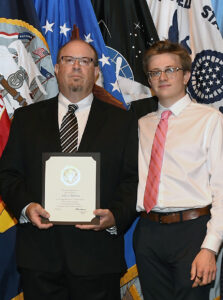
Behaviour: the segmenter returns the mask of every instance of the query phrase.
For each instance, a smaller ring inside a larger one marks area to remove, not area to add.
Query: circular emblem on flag
[[[72,166],[68,166],[64,168],[63,168],[61,172],[61,180],[65,185],[70,186],[74,185],[78,183],[80,179],[80,171],[76,168]]]
[[[21,87],[22,86],[25,79],[25,72],[21,70],[18,71],[9,75],[8,80],[9,86],[15,89],[17,89]]]
[[[189,91],[191,95],[197,102],[209,104],[214,102],[219,101],[223,98],[223,54],[219,52],[210,50],[205,50],[197,54],[192,64],[192,72],[190,81],[188,87]]]
[[[111,63],[114,64],[114,67],[116,71],[117,75],[133,80],[134,80],[134,76],[131,68],[127,61],[122,54],[115,49],[114,49],[110,47],[106,46]],[[120,66],[117,66],[117,61],[119,61],[121,62]]]

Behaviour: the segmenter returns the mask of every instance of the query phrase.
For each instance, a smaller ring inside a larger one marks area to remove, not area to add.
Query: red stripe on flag
[[[3,99],[1,95],[0,96],[0,158],[7,142],[9,134],[10,127],[10,123],[11,123],[7,113]],[[0,197],[0,203],[2,200],[0,195]]]
[[[0,95],[0,158],[1,156],[8,139],[10,127],[10,120],[7,113],[2,97]]]
[[[0,32],[0,34],[8,36],[13,36],[11,37],[16,36],[20,35],[18,34],[20,33],[11,33],[11,34],[4,32]]]

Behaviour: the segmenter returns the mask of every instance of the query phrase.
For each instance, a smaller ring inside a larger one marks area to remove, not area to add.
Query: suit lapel
[[[45,107],[42,114],[42,119],[44,130],[44,132],[42,133],[46,140],[47,145],[49,145],[49,148],[53,148],[49,151],[57,152],[61,152],[60,138],[59,134],[58,117],[58,97],[53,98],[55,99],[45,101],[49,101]]]
[[[90,145],[94,142],[98,133],[103,127],[103,125],[106,119],[107,111],[107,110],[109,106],[105,103],[101,101],[96,98],[94,98],[91,107],[88,119],[82,138],[78,151],[79,152],[84,152],[89,150],[87,149],[91,149]]]

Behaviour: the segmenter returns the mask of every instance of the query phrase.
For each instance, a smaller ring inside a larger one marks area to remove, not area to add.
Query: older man
[[[20,221],[18,228],[17,255],[18,266],[21,272],[24,295],[25,299],[60,300],[72,299],[113,300],[120,299],[119,285],[120,277],[126,268],[124,257],[124,248],[123,234],[134,218],[137,184],[137,123],[132,113],[125,111],[94,98],[92,93],[92,89],[99,72],[97,54],[94,48],[81,40],[76,40],[68,43],[59,51],[57,63],[55,69],[60,91],[58,97],[19,109],[15,113],[8,143],[3,154],[0,166],[0,188],[3,199],[14,214]],[[41,223],[41,217],[49,218],[49,214],[42,206],[42,152],[62,152],[99,152],[101,156],[100,182],[101,208],[94,212],[100,219],[100,225],[87,225],[65,226]],[[78,131],[71,137],[69,144],[60,138],[66,118],[70,118],[73,113],[76,118]],[[112,231],[113,226],[117,227]]]

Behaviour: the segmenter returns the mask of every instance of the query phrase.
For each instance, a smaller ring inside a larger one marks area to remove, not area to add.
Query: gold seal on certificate
[[[67,166],[63,168],[61,172],[61,179],[64,184],[70,186],[72,186],[79,182],[80,178],[80,171],[76,168],[73,166]]]
[[[99,199],[100,161],[100,153],[74,153],[70,154],[60,153],[43,153],[43,207],[50,213],[50,217],[49,221],[55,224],[98,224],[99,220],[93,213],[94,210],[100,207]]]

